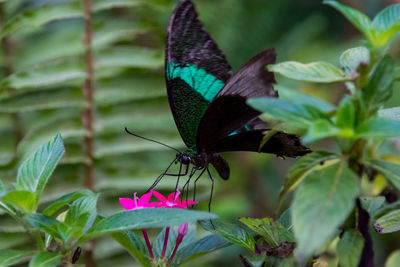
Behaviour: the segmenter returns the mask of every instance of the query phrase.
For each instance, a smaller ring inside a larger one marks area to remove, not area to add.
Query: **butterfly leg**
[[[190,182],[192,178],[195,174],[197,170],[195,167],[192,167],[191,171],[190,171],[188,179],[184,185],[182,189],[183,190],[181,191],[186,193],[185,198],[186,202],[188,199],[190,186]]]
[[[203,168],[197,178],[195,179],[194,184],[194,196],[193,201],[195,201],[196,195],[196,188],[197,182],[206,170],[206,168]]]
[[[214,188],[214,179],[213,179],[211,174],[208,168],[206,168],[209,178],[211,181],[211,191],[209,201],[208,208],[209,213],[211,209],[211,204]]]
[[[151,186],[146,192],[148,192],[153,189],[154,189],[154,188],[161,180],[167,173],[167,172],[170,168],[172,165],[176,160],[174,159],[168,166],[164,172],[159,175]]]

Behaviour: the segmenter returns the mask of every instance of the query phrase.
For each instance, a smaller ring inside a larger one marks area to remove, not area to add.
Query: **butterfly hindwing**
[[[167,89],[170,104],[177,127],[186,145],[190,148],[196,147],[196,133],[202,117],[206,110],[208,105],[224,86],[231,74],[231,68],[226,60],[224,55],[210,36],[203,28],[202,23],[198,20],[198,16],[192,2],[188,0],[183,0],[177,6],[170,18],[167,35],[166,54],[166,60],[165,65]]]

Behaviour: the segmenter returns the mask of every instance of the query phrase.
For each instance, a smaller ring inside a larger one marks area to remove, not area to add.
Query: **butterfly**
[[[275,49],[268,49],[257,54],[246,63],[234,74],[224,55],[206,30],[205,31],[193,4],[190,0],[181,0],[171,15],[167,31],[165,61],[165,72],[167,92],[170,106],[176,125],[183,140],[187,147],[186,151],[177,153],[175,163],[179,162],[187,168],[181,175],[181,168],[178,175],[166,174],[171,164],[163,174],[159,176],[153,186],[165,175],[178,176],[183,176],[187,174],[189,165],[193,166],[189,179],[193,176],[196,171],[200,171],[198,178],[206,171],[213,182],[209,169],[209,163],[214,167],[222,179],[227,180],[230,175],[229,165],[219,152],[230,151],[250,151],[275,154],[281,156],[296,157],[311,152],[308,148],[302,146],[297,136],[280,132],[273,135],[264,145],[260,147],[263,138],[271,130],[265,122],[258,118],[261,113],[246,104],[246,99],[254,97],[278,97],[278,93],[272,88],[275,81],[274,74],[266,70],[266,65],[274,63],[276,58]]]

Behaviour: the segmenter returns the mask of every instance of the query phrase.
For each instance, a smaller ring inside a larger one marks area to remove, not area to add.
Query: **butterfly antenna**
[[[134,133],[130,131],[129,131],[127,127],[125,127],[125,131],[129,134],[145,140],[160,144],[161,145],[162,145],[178,152],[182,152],[177,149],[173,147],[158,141],[144,137]]]

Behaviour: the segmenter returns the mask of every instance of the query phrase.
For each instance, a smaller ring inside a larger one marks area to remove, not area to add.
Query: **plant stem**
[[[172,261],[177,251],[177,250],[183,239],[184,235],[178,234],[178,236],[176,240],[176,244],[172,253],[170,257],[167,262],[167,264],[170,264]]]
[[[149,253],[150,257],[153,261],[155,260],[152,250],[152,249],[147,233],[146,229],[143,228],[142,231],[143,236],[145,240]]]
[[[164,240],[163,248],[161,258],[164,259],[167,247],[169,234],[170,230],[170,227],[167,227],[166,230]]]
[[[35,230],[34,234],[38,248],[38,249],[43,250],[47,249],[46,248],[45,244],[41,236],[40,232],[36,231]]]
[[[85,166],[85,186],[90,189],[93,189],[94,183],[93,158],[94,144],[93,133],[94,108],[93,99],[95,86],[94,83],[94,62],[92,46],[92,38],[93,34],[92,29],[92,21],[91,17],[92,9],[92,0],[83,0],[84,8],[85,32],[83,41],[85,49],[85,59],[86,71],[87,77],[82,87],[82,90],[86,100],[88,106],[81,115],[83,123],[85,130],[84,145],[85,149],[85,154],[88,160]]]

